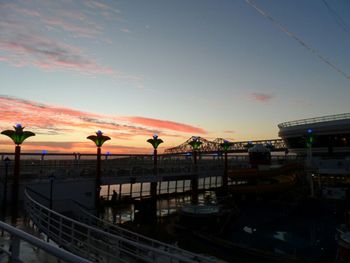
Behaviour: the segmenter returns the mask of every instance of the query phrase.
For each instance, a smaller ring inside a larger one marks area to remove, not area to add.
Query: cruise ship
[[[43,152],[39,153],[22,153],[20,166],[19,199],[22,205],[19,214],[11,215],[12,226],[3,221],[10,221],[7,216],[12,207],[14,163],[14,153],[2,153],[1,171],[2,187],[1,196],[3,212],[0,227],[5,234],[2,239],[1,256],[16,261],[31,262],[25,259],[33,257],[32,262],[51,262],[56,258],[69,262],[223,262],[223,260],[206,253],[194,253],[178,247],[176,244],[168,244],[125,229],[115,223],[99,217],[96,208],[96,195],[101,192],[100,201],[110,201],[112,189],[116,191],[119,201],[152,199],[152,184],[156,186],[155,195],[160,196],[173,196],[193,192],[193,182],[196,181],[196,191],[202,192],[222,188],[225,183],[225,176],[229,176],[227,188],[243,196],[260,186],[243,185],[248,181],[263,175],[263,185],[259,194],[265,191],[275,193],[275,188],[266,187],[266,182],[272,174],[285,189],[293,187],[295,175],[290,174],[291,167],[301,167],[292,165],[288,162],[301,164],[310,176],[310,187],[317,183],[320,196],[324,198],[347,199],[350,173],[350,114],[335,115],[285,122],[278,125],[280,139],[239,142],[230,143],[224,151],[219,148],[224,142],[221,138],[211,142],[199,137],[190,138],[187,142],[158,155],[129,155],[107,154],[100,156],[101,174],[99,184],[102,188],[96,189],[96,155],[73,153],[59,154]],[[348,262],[349,232],[344,228],[339,239],[339,262]],[[200,147],[196,151],[189,146],[194,139],[201,142]],[[287,179],[276,175],[276,171],[289,171]],[[254,168],[254,174],[244,179],[245,170]],[[254,162],[249,162],[249,155],[254,156]],[[259,163],[259,155],[263,156],[262,163]],[[241,174],[236,168],[241,167]],[[119,222],[123,221],[121,214]],[[311,194],[316,198],[316,193]],[[280,154],[269,154],[273,152]]]
[[[340,114],[299,120],[282,123],[278,125],[279,129],[279,135],[283,140],[290,151],[300,154],[306,154],[308,139],[312,141],[312,153],[315,155],[331,155],[335,154],[341,156],[349,155],[350,149],[350,116],[349,112],[344,114]]]

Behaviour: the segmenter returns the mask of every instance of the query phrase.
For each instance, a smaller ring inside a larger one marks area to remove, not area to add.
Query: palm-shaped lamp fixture
[[[220,144],[220,147],[224,150],[222,151],[227,152],[229,149],[233,144],[234,143],[227,141],[229,140],[224,140],[224,142]]]
[[[23,128],[21,124],[16,124],[16,126],[14,126],[14,130],[5,130],[0,133],[11,138],[12,140],[15,144],[16,145],[15,150],[14,172],[13,191],[12,190],[13,211],[13,215],[12,217],[14,221],[13,223],[16,223],[17,216],[18,194],[19,186],[20,166],[20,162],[21,144],[28,138],[32,136],[35,136],[35,133],[28,131],[23,131],[24,127]]]
[[[106,141],[111,139],[110,137],[103,135],[102,131],[98,130],[96,133],[96,135],[92,135],[87,137],[87,139],[89,139],[93,141],[96,145],[98,148],[102,147],[102,146]]]
[[[190,140],[189,144],[192,148],[194,152],[199,150],[199,149],[202,144],[201,140],[200,142],[200,137],[193,137],[191,141]]]
[[[159,136],[156,133],[155,135],[154,133],[153,138],[147,140],[147,142],[151,144],[156,152],[157,149],[158,147],[162,142],[163,144],[163,140],[157,137]]]
[[[110,137],[103,135],[102,131],[98,130],[95,135],[88,136],[87,139],[89,139],[94,142],[97,147],[97,154],[96,173],[96,180],[95,185],[96,189],[95,200],[95,206],[97,210],[99,208],[98,203],[99,205],[100,194],[101,186],[100,188],[101,182],[101,148],[104,143],[105,142],[111,139]]]
[[[16,145],[18,146],[25,142],[23,141],[29,137],[34,136],[36,135],[32,132],[28,131],[23,131],[24,127],[23,128],[21,124],[17,124],[17,125],[12,127],[14,127],[14,130],[5,130],[0,133],[11,138],[15,144]]]

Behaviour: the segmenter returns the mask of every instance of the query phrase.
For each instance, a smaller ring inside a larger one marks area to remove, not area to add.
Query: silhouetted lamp
[[[157,153],[157,149],[160,144],[163,143],[163,140],[159,138],[157,134],[155,134],[154,133],[153,138],[147,140],[147,142],[151,144],[153,146],[154,150],[154,157],[153,155],[154,161],[154,172],[153,170],[154,175],[157,175],[157,158],[158,160]],[[151,188],[150,193],[151,191],[151,195],[154,199],[156,197],[157,187],[157,182],[152,182],[151,184]]]
[[[97,147],[97,158],[96,171],[96,175],[95,192],[96,190],[95,199],[95,206],[97,210],[99,206],[98,207],[100,197],[101,183],[101,148],[105,141],[112,139],[110,137],[103,135],[102,131],[98,130],[95,135],[88,136],[87,139],[89,139],[94,142]]]
[[[198,202],[198,183],[197,164],[197,153],[200,148],[200,147],[202,144],[200,137],[192,137],[192,140],[188,143],[192,148],[193,152],[193,156],[194,168],[193,175],[191,180],[192,196],[192,202],[193,204],[197,204]]]
[[[312,148],[314,141],[314,136],[313,131],[312,129],[308,129],[307,132],[306,140],[307,152],[308,165],[311,166],[312,164]]]
[[[222,183],[223,189],[225,193],[227,192],[228,188],[228,163],[227,152],[229,149],[233,144],[233,143],[226,140],[224,140],[224,142],[220,144],[220,146],[222,149],[224,153],[224,173]]]
[[[193,151],[198,151],[200,147],[202,144],[201,140],[200,142],[200,137],[193,137],[191,141],[189,143],[190,146],[192,147]]]
[[[15,150],[14,171],[14,177],[12,194],[13,210],[13,215],[12,217],[14,221],[14,225],[17,222],[15,222],[17,217],[18,195],[19,186],[20,166],[20,162],[21,144],[28,138],[32,136],[35,136],[35,133],[28,131],[23,131],[24,127],[23,128],[21,124],[16,124],[16,126],[14,126],[14,130],[5,130],[0,133],[11,138],[15,144]]]

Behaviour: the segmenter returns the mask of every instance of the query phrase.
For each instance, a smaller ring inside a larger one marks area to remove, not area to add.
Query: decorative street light
[[[200,137],[193,137],[191,141],[188,144],[192,147],[193,153],[194,170],[191,181],[192,195],[192,202],[193,204],[197,204],[198,202],[198,183],[197,164],[197,154],[202,143],[200,140]]]
[[[11,160],[7,157],[2,161],[4,162],[5,170],[4,184],[3,193],[3,203],[2,207],[3,211],[3,221],[4,221],[6,213],[7,201],[7,191],[8,173],[8,168]]]
[[[312,146],[314,142],[314,136],[313,131],[312,129],[308,129],[307,132],[306,141],[307,151],[308,149],[307,154],[308,164],[311,169],[312,161]]]
[[[50,210],[52,210],[53,206],[53,185],[55,177],[53,174],[50,174],[49,178],[48,176],[50,183],[50,191],[49,206]]]
[[[47,150],[42,150],[41,157],[41,161],[44,161],[45,155],[47,154]]]
[[[42,150],[40,164],[40,171],[41,175],[43,171],[43,164],[46,153],[47,155],[47,150]]]
[[[14,126],[14,130],[5,130],[0,133],[11,138],[15,144],[16,145],[15,150],[14,171],[14,177],[12,195],[13,208],[12,211],[12,219],[14,224],[16,224],[17,215],[18,201],[19,195],[18,197],[19,187],[20,165],[20,157],[21,147],[20,145],[29,137],[34,136],[36,135],[32,132],[28,131],[23,131],[24,127],[23,128],[21,124],[16,124],[18,125]]]
[[[96,191],[95,196],[95,207],[97,210],[98,212],[100,195],[101,185],[101,148],[105,141],[112,139],[110,137],[103,135],[102,131],[98,130],[95,135],[87,136],[89,137],[86,138],[91,140],[96,144],[97,148],[97,157],[96,172],[95,191]]]
[[[158,172],[157,165],[157,158],[158,160],[157,153],[157,149],[160,144],[163,143],[163,140],[159,138],[157,134],[154,134],[152,139],[148,139],[147,142],[151,144],[153,146],[154,150],[154,167],[153,172],[156,177],[157,175],[157,170]],[[150,191],[151,195],[152,198],[156,199],[157,189],[157,181],[153,182],[151,182],[151,187]],[[157,177],[156,180],[158,180]]]
[[[228,163],[227,152],[229,148],[233,145],[233,143],[226,140],[224,140],[224,142],[220,144],[220,146],[224,152],[224,174],[222,180],[222,187],[225,194],[227,194],[228,186]]]
[[[105,160],[108,160],[108,158],[111,154],[108,150],[105,154]]]
[[[306,138],[307,156],[307,164],[308,168],[307,177],[310,183],[310,193],[311,197],[314,197],[314,185],[312,173],[311,171],[312,167],[312,146],[314,142],[314,137],[313,130],[308,128]]]

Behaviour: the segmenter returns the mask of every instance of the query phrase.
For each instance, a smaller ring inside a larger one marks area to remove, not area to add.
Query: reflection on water
[[[103,185],[101,188],[101,194],[104,198],[109,200],[114,189],[118,194],[120,191],[122,196],[130,196],[135,198],[149,196],[150,192],[150,183],[136,183],[132,184],[126,183],[125,184],[109,185],[111,186]],[[191,184],[190,180],[179,180],[177,181],[166,181],[158,183],[158,193],[162,194],[169,193],[178,193],[191,190],[190,185]],[[213,187],[217,187],[221,186],[221,176],[216,177],[212,177],[200,178],[198,181],[199,189],[208,189]]]
[[[287,232],[281,231],[276,231],[273,235],[274,238],[282,241],[286,241],[286,238]]]
[[[273,205],[274,202],[238,203],[241,213],[236,218],[232,218],[230,227],[218,237],[233,244],[266,252],[271,253],[304,259],[312,262],[328,262],[335,258],[336,250],[336,245],[335,238],[336,228],[339,224],[339,217],[334,213],[322,207],[313,207],[313,204],[304,204],[301,202],[294,212],[289,211],[288,203],[284,204]],[[190,203],[191,199],[190,196],[181,195],[165,200],[157,200],[157,209],[158,223],[167,221],[163,219],[169,218],[177,212],[182,205]],[[106,208],[105,217],[109,221],[123,224],[127,222],[137,222],[136,218],[139,212],[132,203],[114,208]],[[143,194],[148,195],[150,184],[132,184],[121,185],[122,195],[130,195],[134,197],[138,197]],[[178,182],[162,182],[159,186],[160,191],[179,192],[190,187],[190,181],[180,181]],[[199,195],[199,202],[204,203],[216,198],[214,193],[209,191]],[[201,179],[200,184],[209,188],[215,185],[215,179],[205,180]],[[114,190],[119,191],[119,185],[110,186],[110,193]],[[107,187],[103,187],[102,193],[107,194]],[[162,231],[166,231],[167,227],[163,226]]]
[[[104,219],[114,223],[122,224],[128,222],[132,222],[135,220],[135,216],[139,211],[136,209],[134,204],[124,204],[114,207],[106,207],[103,215]],[[161,218],[172,215],[178,212],[179,208],[185,204],[191,204],[191,196],[187,195],[181,195],[183,196],[178,196],[166,199],[157,200],[157,216],[161,221]],[[199,204],[203,204],[210,200],[215,200],[215,193],[212,191],[205,191],[204,193],[200,193],[198,197]]]
[[[263,251],[285,255],[309,260],[312,262],[328,262],[335,259],[337,245],[335,240],[336,228],[339,225],[340,221],[336,214],[330,212],[325,209],[320,209],[318,212],[313,209],[307,210],[297,210],[297,212],[277,217],[271,216],[273,212],[266,210],[265,215],[263,211],[250,211],[246,212],[250,216],[238,219],[236,223],[231,226],[231,231],[226,233],[225,239],[229,240],[234,243],[243,245],[247,247],[257,249]],[[259,221],[259,214],[266,217],[270,214],[272,220],[266,220],[261,217]],[[241,227],[236,227],[240,225],[241,223]]]

